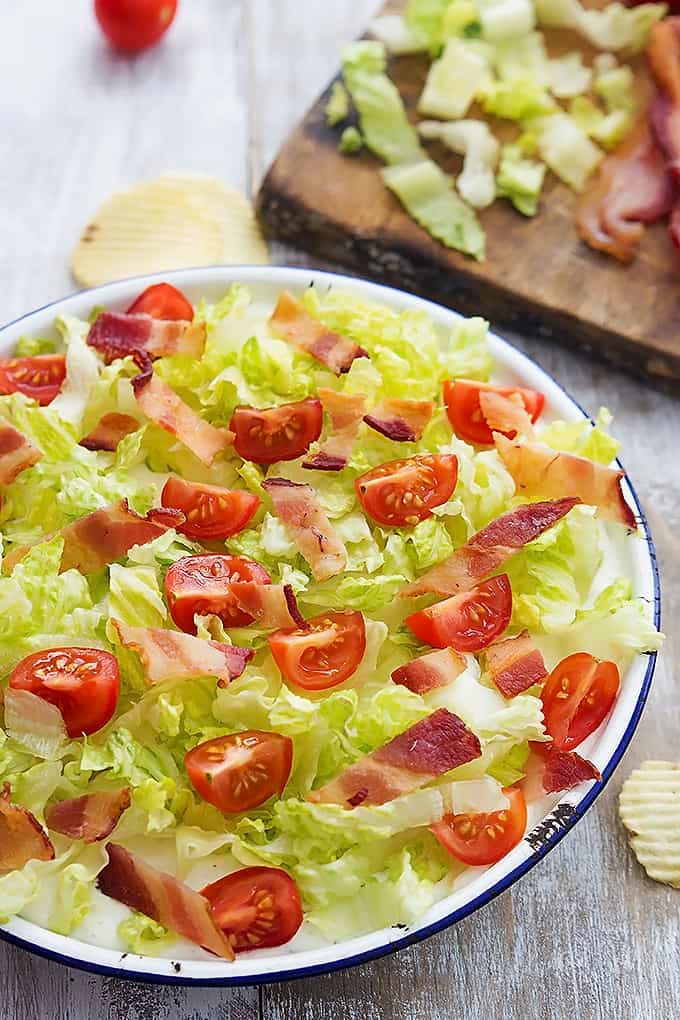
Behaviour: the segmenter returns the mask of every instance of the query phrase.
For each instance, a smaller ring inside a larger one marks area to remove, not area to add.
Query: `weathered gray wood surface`
[[[652,520],[661,564],[667,637],[650,702],[631,750],[599,802],[560,847],[508,893],[459,926],[397,956],[333,976],[254,990],[158,989],[108,980],[69,970],[0,943],[0,1016],[5,1020],[233,1020],[388,1020],[547,1020],[576,1017],[586,1020],[669,1020],[680,1015],[680,893],[647,881],[631,856],[616,816],[616,799],[623,777],[644,757],[679,757],[680,695],[674,676],[680,608],[680,404],[587,359],[538,341],[517,340],[589,409],[604,403],[615,413],[627,463]],[[185,0],[175,30],[159,50],[132,62],[110,56],[92,24],[89,0],[16,0],[0,8],[0,323],[72,290],[66,257],[81,227],[100,200],[117,187],[169,168],[209,171],[243,187],[255,187],[280,142],[336,66],[338,44],[353,37],[378,3],[370,0]],[[276,261],[306,264],[303,257],[279,249]]]

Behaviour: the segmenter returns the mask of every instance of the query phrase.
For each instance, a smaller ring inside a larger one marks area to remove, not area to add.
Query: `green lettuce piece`
[[[493,50],[493,65],[498,78],[504,81],[520,80],[528,78],[533,81],[540,87],[548,87],[550,79],[548,58],[543,33],[536,31],[532,31],[523,36],[495,46]]]
[[[556,421],[541,431],[539,435],[540,441],[554,449],[575,454],[592,460],[607,467],[619,453],[620,443],[608,433],[608,429],[612,420],[612,414],[605,408],[601,408],[594,423],[584,419],[573,422]]]
[[[91,908],[95,878],[108,862],[108,856],[102,843],[83,847],[76,859],[66,865],[57,876],[54,901],[48,920],[48,925],[51,930],[63,935],[70,935],[87,916]]]
[[[153,566],[141,565],[122,566],[118,564],[112,564],[109,568],[109,613],[111,617],[127,624],[149,627],[162,627],[167,621],[167,610],[156,571]]]
[[[554,113],[557,107],[554,101],[543,86],[530,77],[526,75],[506,80],[500,80],[490,83],[483,91],[481,100],[484,111],[488,114],[507,119],[521,121]]]
[[[339,80],[332,83],[330,96],[324,109],[328,126],[333,127],[347,118],[349,114],[349,95],[343,85]]]
[[[360,133],[356,127],[352,126],[348,126],[343,130],[338,146],[339,151],[344,154],[352,154],[360,151],[363,146],[364,141]]]
[[[464,155],[463,169],[456,182],[457,189],[462,198],[475,208],[484,208],[491,204],[496,197],[495,178],[494,172],[499,156],[500,146],[486,123],[476,120],[460,120],[444,123],[437,121],[422,121],[419,125],[419,132],[423,138],[440,140],[455,152]]]
[[[559,98],[570,98],[581,94],[589,89],[592,78],[592,70],[584,65],[581,53],[577,52],[570,52],[558,58],[550,59],[548,66],[550,89],[553,95]]]
[[[529,747],[528,742],[522,742],[513,747],[505,756],[492,763],[486,773],[499,782],[504,787],[513,785],[525,777],[524,767],[529,756]]]
[[[96,353],[86,342],[89,324],[71,316],[61,316],[56,319],[56,327],[61,334],[66,348],[66,377],[60,391],[49,406],[50,412],[71,423],[77,427],[81,425],[91,390],[98,380],[100,369],[100,363]]]
[[[631,67],[627,65],[622,65],[604,71],[596,76],[594,82],[594,91],[604,102],[608,112],[619,110],[634,113],[637,107],[635,95],[635,78]]]
[[[516,145],[505,145],[501,150],[499,166],[496,181],[497,194],[510,200],[517,210],[526,216],[533,216],[537,214],[540,195],[545,177],[546,167],[541,163],[525,158],[522,149]]]
[[[398,14],[384,14],[374,18],[370,24],[369,29],[372,36],[382,43],[390,54],[399,55],[420,52],[426,50],[430,47],[430,41],[427,35],[420,29],[413,30],[408,24],[403,16]]]
[[[633,123],[633,114],[621,108],[606,114],[585,96],[578,96],[572,100],[569,109],[569,114],[578,126],[591,138],[607,150],[614,148],[629,132]]]
[[[44,354],[55,353],[58,347],[57,343],[53,338],[41,337],[21,336],[17,342],[14,351],[16,357],[30,357]]]
[[[414,35],[426,41],[426,45],[434,55],[441,49],[444,40],[443,31],[443,24],[446,13],[452,5],[450,0],[409,0],[405,11],[404,18],[406,25]]]
[[[454,120],[464,116],[475,99],[491,86],[492,79],[488,60],[475,43],[455,38],[448,41],[441,57],[430,66],[423,91],[418,102],[418,112],[424,115]]]
[[[531,122],[531,130],[535,133],[537,148],[542,159],[555,174],[575,191],[582,191],[588,179],[603,157],[603,151],[589,139],[587,135],[569,115],[560,111],[549,116],[537,118]]]
[[[0,876],[0,923],[4,924],[14,916],[22,912],[44,893],[45,882],[59,872],[72,855],[71,850],[51,861],[30,860],[22,869],[9,872]]]
[[[502,43],[526,37],[535,28],[535,12],[532,0],[485,0],[479,3],[479,17],[482,37],[489,42],[495,44]]]
[[[630,9],[616,0],[601,9],[585,9],[579,0],[536,0],[536,12],[539,22],[544,26],[571,29],[579,33],[598,49],[612,51],[625,50],[636,54],[646,46],[652,26],[667,14],[668,6],[662,3],[644,3]]]
[[[144,914],[133,912],[129,917],[118,924],[117,931],[118,936],[130,952],[145,956],[155,956],[176,941],[175,937],[172,932]]]
[[[38,817],[43,816],[46,803],[52,797],[60,782],[63,767],[61,761],[42,761],[32,757],[19,761],[8,746],[0,749],[0,774],[3,782],[9,782],[12,793],[12,800],[29,810]]]

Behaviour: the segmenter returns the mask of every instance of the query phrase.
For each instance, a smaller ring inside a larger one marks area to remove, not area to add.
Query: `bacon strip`
[[[191,450],[198,459],[207,466],[211,466],[217,455],[232,445],[235,437],[233,432],[224,428],[218,428],[203,420],[162,380],[156,374],[144,372],[133,378],[132,383],[138,405],[147,417],[176,438]]]
[[[530,742],[531,754],[525,766],[526,777],[521,784],[528,800],[536,799],[542,795],[569,790],[583,782],[592,779],[601,780],[601,774],[592,763],[575,752],[562,750],[549,743]]]
[[[252,582],[229,582],[228,591],[234,598],[239,609],[253,618],[254,624],[265,629],[274,628],[278,629],[291,627],[304,628],[306,623],[299,610],[293,589],[290,585],[275,585]]]
[[[54,848],[49,837],[33,814],[26,809],[10,802],[10,784],[5,781],[0,792],[0,875],[22,868],[29,860],[52,860],[55,856]]]
[[[625,476],[624,471],[606,467],[590,460],[570,453],[560,452],[540,443],[511,441],[497,433],[494,437],[497,450],[506,468],[515,482],[518,492],[530,498],[547,499],[556,498],[565,493],[578,493],[579,501],[597,508],[599,516],[632,529],[636,528],[635,516],[625,500],[621,485],[622,480]]]
[[[235,958],[232,946],[213,918],[207,899],[184,883],[144,862],[139,856],[114,843],[109,843],[107,847],[109,861],[98,877],[98,887],[102,893],[151,918],[160,924],[194,943],[224,959],[231,961]]]
[[[498,641],[488,647],[485,652],[485,666],[498,690],[507,698],[512,698],[536,684],[543,682],[548,674],[542,655],[530,637],[526,629],[517,636]]]
[[[369,356],[367,351],[349,339],[328,329],[318,320],[307,313],[301,303],[285,290],[280,296],[276,306],[269,320],[269,326],[274,335],[287,340],[299,349],[317,359],[337,375],[348,372],[355,359]]]
[[[314,578],[318,581],[322,581],[343,571],[347,561],[347,551],[320,504],[317,495],[310,486],[280,478],[266,479],[262,486],[271,497],[275,511],[303,557],[311,567]]]
[[[365,409],[366,397],[362,394],[344,394],[330,389],[320,388],[318,394],[325,412],[330,416],[332,432],[317,451],[302,463],[302,468],[331,471],[342,470],[348,463]]]
[[[200,676],[215,676],[219,686],[226,687],[230,681],[240,676],[255,653],[251,650],[210,640],[204,640],[185,633],[157,628],[130,626],[112,618],[111,622],[124,646],[137,652],[142,660],[146,682],[153,684],[172,679],[189,679]]]
[[[101,417],[95,427],[84,437],[80,441],[79,445],[89,450],[114,452],[123,438],[139,429],[140,425],[139,421],[130,415],[115,412],[111,412]]]
[[[491,430],[518,436],[533,436],[534,431],[532,422],[521,397],[518,393],[506,396],[493,390],[480,389],[479,396],[480,406],[484,419]]]
[[[428,653],[405,664],[394,670],[391,675],[393,682],[403,685],[416,694],[424,695],[438,688],[449,684],[467,668],[466,658],[451,648],[446,648]]]
[[[123,813],[130,807],[131,795],[128,786],[111,791],[102,791],[84,795],[49,805],[46,810],[45,817],[48,828],[74,839],[89,843],[100,841],[108,837],[114,830]]]
[[[416,441],[420,439],[425,428],[431,419],[434,409],[434,402],[425,400],[393,399],[386,399],[373,409],[371,413],[364,416],[364,422],[370,427],[393,441]]]
[[[651,71],[660,90],[661,97],[656,99],[652,108],[652,126],[656,139],[667,159],[670,172],[676,180],[680,180],[680,17],[668,17],[653,26],[650,35],[650,40],[646,52]]]
[[[399,595],[412,597],[430,593],[452,595],[468,590],[505,562],[508,558],[549,529],[565,516],[581,499],[575,496],[544,502],[538,502],[520,506],[502,515],[472,537],[449,557],[403,589]]]
[[[144,351],[153,359],[178,353],[200,359],[204,350],[206,338],[206,323],[180,320],[159,320],[145,314],[132,314],[104,311],[99,314],[90,328],[86,342],[103,355],[107,364],[138,351]]]
[[[364,805],[380,805],[422,786],[449,771],[481,756],[481,746],[478,737],[468,729],[459,717],[441,708],[344,770],[341,774],[308,796],[308,800],[317,803],[337,803],[349,808]]]
[[[24,435],[7,422],[0,420],[0,485],[10,485],[21,472],[37,463],[43,456],[42,452]]]

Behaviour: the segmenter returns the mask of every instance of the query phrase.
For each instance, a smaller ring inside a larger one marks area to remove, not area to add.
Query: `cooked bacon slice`
[[[668,168],[675,179],[680,180],[680,17],[669,17],[653,26],[650,35],[650,40],[646,52],[651,71],[661,92],[661,97],[657,97],[652,108],[652,126],[657,140],[668,162]]]
[[[401,596],[416,596],[428,593],[451,595],[468,590],[504,563],[509,557],[545,532],[560,520],[576,505],[582,501],[576,496],[520,506],[500,516],[471,538],[443,562],[432,568],[400,593]]]
[[[460,765],[480,757],[481,745],[476,735],[467,728],[461,719],[444,708],[440,708],[387,743],[347,768],[334,779],[308,795],[308,800],[317,803],[337,803],[349,808],[364,805],[380,805],[420,787]]]
[[[524,630],[520,635],[498,641],[488,647],[485,652],[485,666],[498,690],[507,698],[511,698],[546,679],[547,671],[541,653],[529,636],[528,631]]]
[[[318,581],[322,581],[343,571],[347,561],[347,552],[345,547],[320,504],[317,495],[310,486],[280,478],[270,478],[263,483],[263,487],[271,497],[275,511],[303,557],[310,565],[314,578]]]
[[[479,394],[480,405],[484,419],[491,430],[513,435],[533,436],[534,431],[532,422],[520,394],[506,396],[493,390],[480,389]]]
[[[399,667],[392,672],[391,678],[395,683],[403,685],[413,692],[422,695],[450,683],[466,669],[467,665],[465,658],[450,647],[428,653]]]
[[[434,402],[426,400],[394,399],[386,399],[373,409],[371,413],[364,416],[364,422],[370,427],[393,441],[416,441],[420,439],[425,428],[431,419],[434,409]]]
[[[624,499],[621,483],[625,475],[624,471],[603,466],[588,459],[570,453],[560,452],[540,443],[511,441],[497,433],[494,437],[497,450],[506,468],[514,480],[518,492],[530,498],[547,499],[556,498],[565,493],[577,494],[581,502],[596,507],[601,518],[622,524],[631,529],[636,529],[635,515]]]
[[[81,439],[79,444],[85,448],[94,451],[103,451],[114,452],[123,438],[139,429],[140,425],[139,421],[130,415],[115,412],[111,412],[101,417],[97,424],[86,436]]]
[[[322,444],[318,451],[306,459],[301,466],[310,469],[332,471],[342,470],[348,463],[365,409],[366,397],[362,394],[345,394],[330,389],[320,388],[317,393],[322,402],[324,411],[330,416],[332,432]]]
[[[128,809],[132,800],[128,786],[110,791],[100,791],[61,801],[47,806],[45,817],[48,828],[74,839],[89,843],[100,841],[108,837],[113,831],[124,812]]]
[[[601,775],[593,763],[582,757],[575,752],[562,750],[549,743],[530,742],[531,754],[525,766],[526,777],[522,784],[527,799],[536,799],[542,795],[565,791],[591,779],[601,780]]]
[[[204,351],[206,337],[206,323],[180,320],[159,320],[145,314],[132,314],[104,311],[99,314],[90,328],[86,342],[103,355],[107,363],[132,354],[136,351],[145,351],[152,359],[177,354],[182,354],[199,359]]]
[[[269,320],[270,330],[277,336],[287,340],[299,349],[317,359],[337,375],[348,372],[355,359],[369,356],[367,351],[346,337],[332,331],[304,310],[304,306],[288,292],[283,291]]]
[[[25,436],[21,432],[5,421],[0,421],[0,485],[10,485],[21,472],[37,463],[43,456],[42,452]]]
[[[254,618],[254,624],[264,629],[275,628],[304,628],[306,623],[299,610],[293,589],[290,585],[275,585],[252,582],[229,582],[228,592],[233,596],[239,609]]]
[[[170,679],[189,679],[200,676],[215,676],[218,680],[219,686],[224,687],[232,680],[240,676],[254,654],[252,650],[200,638],[182,632],[150,627],[130,626],[112,618],[112,623],[123,645],[136,651],[142,660],[146,681],[151,684],[159,683]]]
[[[163,926],[220,957],[231,961],[235,958],[232,946],[213,918],[207,899],[184,883],[146,863],[137,855],[114,843],[108,843],[107,848],[109,862],[99,875],[97,882],[102,893],[151,918]]]
[[[10,802],[10,785],[5,781],[0,792],[0,875],[22,868],[29,860],[52,860],[55,856],[54,848],[49,837],[33,814],[26,809]]]
[[[233,445],[234,433],[224,428],[218,428],[200,418],[166,383],[153,373],[144,372],[133,378],[132,383],[138,404],[146,416],[189,448],[199,460],[207,466],[211,466],[217,455]]]

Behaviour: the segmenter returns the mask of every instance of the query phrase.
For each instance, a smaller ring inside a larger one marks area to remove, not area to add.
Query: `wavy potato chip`
[[[680,763],[657,761],[647,761],[634,771],[623,785],[619,800],[619,813],[623,823],[630,833],[630,844],[637,859],[650,878],[680,889]]]

